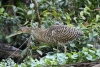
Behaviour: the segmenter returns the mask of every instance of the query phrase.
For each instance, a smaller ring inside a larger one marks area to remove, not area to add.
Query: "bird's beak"
[[[7,38],[9,38],[19,34],[20,34],[24,33],[20,30],[21,31],[18,31],[6,37]]]

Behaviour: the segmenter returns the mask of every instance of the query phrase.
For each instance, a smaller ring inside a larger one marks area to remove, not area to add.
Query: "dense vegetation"
[[[24,43],[25,42],[30,35],[28,34],[22,34],[14,36],[10,38],[7,38],[5,37],[15,32],[16,30],[17,32],[19,28],[23,26],[36,27],[47,28],[52,25],[57,24],[61,24],[68,25],[74,27],[78,29],[84,33],[84,36],[79,38],[80,39],[75,40],[72,44],[68,44],[67,46],[68,48],[66,56],[63,52],[63,48],[61,48],[60,53],[56,53],[56,46],[50,46],[46,44],[35,42],[32,40],[34,40],[34,36],[31,36],[31,40],[32,39],[30,42],[31,47],[27,50],[29,50],[28,56],[19,64],[15,63],[12,59],[8,58],[6,60],[2,60],[0,63],[0,66],[3,67],[42,67],[50,65],[63,65],[80,62],[94,61],[98,59],[100,59],[100,28],[100,0],[35,0],[26,0],[28,1],[22,0],[10,0],[4,1],[6,0],[1,0],[0,3],[0,43],[4,43],[8,44],[8,43],[18,48],[19,47],[23,44],[23,43],[25,44],[19,49],[23,50],[21,55],[23,56],[23,55],[26,51],[27,43],[28,42]],[[37,55],[40,57],[36,58],[32,55]],[[35,10],[39,9],[38,10],[38,11]],[[37,4],[36,3],[34,2],[37,2]],[[38,5],[38,7],[36,6],[37,5]],[[38,14],[39,12],[39,16]]]

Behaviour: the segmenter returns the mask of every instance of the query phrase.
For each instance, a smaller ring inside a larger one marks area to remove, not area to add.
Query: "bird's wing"
[[[51,32],[51,38],[53,38],[53,39],[58,41],[65,42],[73,40],[75,37],[76,39],[77,34],[76,36],[77,33],[75,29],[68,26],[52,26],[49,31]]]

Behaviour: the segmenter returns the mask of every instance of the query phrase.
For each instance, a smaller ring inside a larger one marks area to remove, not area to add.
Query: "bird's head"
[[[23,33],[31,33],[32,28],[30,27],[20,27],[19,31],[21,31]]]
[[[31,33],[32,28],[30,27],[20,27],[20,29],[16,32],[15,32],[12,34],[6,37],[7,38],[9,38],[19,34],[26,33]]]

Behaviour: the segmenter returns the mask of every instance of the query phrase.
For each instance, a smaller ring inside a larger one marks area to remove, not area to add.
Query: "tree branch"
[[[38,2],[37,4],[36,0],[33,0],[35,11],[36,12],[39,23],[38,27],[42,27],[41,26],[42,23],[41,18],[39,14],[38,7]]]

